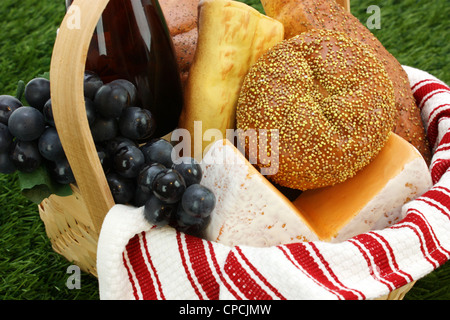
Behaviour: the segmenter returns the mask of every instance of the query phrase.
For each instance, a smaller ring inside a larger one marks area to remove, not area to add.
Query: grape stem
[[[23,80],[19,80],[18,83],[15,97],[20,101],[22,101],[22,99],[25,89],[25,84]]]

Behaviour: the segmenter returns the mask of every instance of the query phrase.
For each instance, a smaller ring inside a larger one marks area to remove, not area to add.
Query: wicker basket
[[[97,276],[96,265],[96,257],[97,245],[99,233],[93,227],[93,223],[89,211],[77,186],[72,186],[73,193],[71,196],[63,197],[53,195],[41,202],[38,207],[41,219],[44,221],[46,232],[50,240],[54,251],[60,254],[78,266],[85,272]]]
[[[81,10],[77,12],[81,25],[71,24],[70,16],[67,14],[60,27],[53,51],[50,70],[51,86],[51,94],[55,123],[67,157],[77,181],[77,186],[72,186],[73,195],[67,197],[51,196],[39,205],[39,211],[54,250],[75,263],[83,270],[92,274],[96,275],[96,248],[98,237],[104,216],[115,203],[106,180],[89,127],[85,110],[83,82],[87,54],[94,29],[109,0],[88,1],[84,0],[75,0],[72,4]]]
[[[40,215],[45,225],[47,234],[55,251],[77,265],[84,271],[97,277],[96,260],[97,242],[103,219],[107,213],[115,204],[107,183],[91,134],[84,107],[83,82],[87,52],[94,29],[101,15],[109,0],[88,1],[84,0],[76,0],[72,3],[79,8],[81,23],[79,28],[70,21],[70,17],[66,15],[60,27],[53,51],[50,73],[51,81],[51,95],[56,126],[67,157],[77,181],[77,185],[72,185],[73,195],[66,197],[61,197],[53,195],[43,201],[39,206]],[[399,300],[403,298],[415,283],[410,283],[379,299]],[[344,7],[349,8],[349,0],[339,1]]]

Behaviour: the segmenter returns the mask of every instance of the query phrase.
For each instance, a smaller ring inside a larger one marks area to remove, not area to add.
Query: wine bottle
[[[106,84],[114,79],[127,79],[136,86],[138,93],[138,106],[150,110],[155,118],[157,127],[154,136],[159,137],[166,135],[176,128],[183,104],[181,82],[173,44],[163,13],[157,0],[110,0],[105,9],[95,29],[89,48],[86,64],[86,70],[92,71],[98,74]],[[72,4],[73,0],[66,0],[66,9]]]

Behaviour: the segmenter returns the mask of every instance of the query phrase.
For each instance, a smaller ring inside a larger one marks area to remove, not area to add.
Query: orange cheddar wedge
[[[391,132],[390,138],[380,153],[372,162],[353,177],[344,182],[331,187],[327,187],[303,192],[293,203],[302,215],[311,225],[321,240],[339,242],[361,233],[376,229],[382,229],[402,220],[401,207],[406,203],[427,191],[432,185],[431,176],[425,162],[417,150],[404,139]]]
[[[204,176],[201,183],[215,191],[217,202],[215,209],[211,215],[211,221],[205,232],[204,236],[207,240],[219,242],[226,245],[246,245],[260,247],[303,241],[316,241],[339,242],[368,231],[387,227],[402,219],[402,206],[427,191],[432,185],[431,177],[426,163],[420,154],[413,146],[397,135],[392,133],[385,147],[373,161],[351,179],[337,185],[303,192],[295,201],[291,202],[249,163],[241,153],[227,140],[215,142],[202,161]]]

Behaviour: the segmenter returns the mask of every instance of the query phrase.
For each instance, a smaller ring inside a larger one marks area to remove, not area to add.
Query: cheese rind
[[[245,245],[261,247],[304,241],[315,241],[340,242],[362,233],[372,230],[386,228],[402,219],[402,206],[427,191],[432,185],[431,176],[425,161],[417,150],[402,138],[392,133],[386,145],[376,158],[355,176],[338,185],[303,192],[295,201],[291,202],[251,165],[239,151],[227,140],[216,142],[206,155],[202,162],[204,176],[201,183],[215,191],[217,202],[215,210],[211,213],[211,221],[204,234],[207,240],[219,242],[228,245]]]

